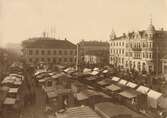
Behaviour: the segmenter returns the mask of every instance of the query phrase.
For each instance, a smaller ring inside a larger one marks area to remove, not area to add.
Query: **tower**
[[[110,40],[115,39],[116,38],[116,34],[115,33],[113,29],[110,35]]]
[[[152,16],[150,19],[150,23],[147,29],[147,33],[150,39],[151,38],[152,38],[155,32],[155,28],[153,24],[152,23]]]

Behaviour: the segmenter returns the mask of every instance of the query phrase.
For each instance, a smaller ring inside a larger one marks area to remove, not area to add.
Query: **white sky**
[[[125,32],[126,33],[133,30],[141,30],[146,29],[149,23],[150,14],[152,14],[153,23],[157,29],[163,28],[167,30],[167,0],[0,0],[0,41],[1,45],[5,43],[12,42],[17,43],[22,41],[30,37],[39,36],[41,35],[43,31],[51,32],[51,29],[55,29],[56,33],[56,37],[63,39],[66,37],[74,43],[78,42],[82,39],[89,40],[100,40],[105,41],[109,40],[109,35],[113,28],[118,35],[119,35]]]

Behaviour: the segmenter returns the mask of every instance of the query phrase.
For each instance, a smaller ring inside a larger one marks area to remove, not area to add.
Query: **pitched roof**
[[[53,48],[53,49],[57,48],[61,49],[59,48],[64,49],[75,49],[76,47],[76,45],[65,39],[66,40],[59,40],[54,38],[46,37],[37,37],[33,38],[26,40],[22,42],[22,46],[25,48]]]

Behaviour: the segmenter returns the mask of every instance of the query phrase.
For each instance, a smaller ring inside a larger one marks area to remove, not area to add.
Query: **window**
[[[48,62],[50,62],[52,60],[49,58],[47,58]]]
[[[44,58],[41,58],[41,61],[45,61]]]
[[[62,51],[60,49],[59,52],[60,56],[62,53]]]
[[[146,53],[146,58],[148,58],[148,53]]]
[[[64,62],[67,62],[67,58],[64,58]]]
[[[152,48],[152,42],[150,42],[150,48]]]
[[[124,49],[122,49],[122,54],[124,54]]]
[[[42,55],[45,55],[45,51],[43,49],[41,52]]]
[[[70,62],[73,62],[73,60],[74,59],[70,58]]]
[[[48,50],[48,55],[50,55],[50,50]]]
[[[59,58],[59,62],[63,61],[61,60],[63,59]]]
[[[53,58],[53,62],[56,62],[56,58]]]
[[[119,46],[121,46],[121,42],[119,42]]]
[[[145,43],[143,41],[143,47],[145,47]]]
[[[152,58],[152,53],[150,53],[149,56],[149,58]]]
[[[65,55],[67,55],[67,51],[65,49],[64,54]]]
[[[36,49],[36,55],[40,54],[39,53],[38,49],[37,51]]]
[[[55,51],[54,49],[54,55],[58,54],[57,53],[56,49]]]
[[[71,56],[73,54],[73,50],[71,50],[70,53]]]
[[[121,49],[119,49],[119,54],[121,54]]]
[[[29,50],[29,55],[32,55],[33,53],[33,51],[31,50]]]
[[[122,42],[122,46],[124,46],[124,42]]]

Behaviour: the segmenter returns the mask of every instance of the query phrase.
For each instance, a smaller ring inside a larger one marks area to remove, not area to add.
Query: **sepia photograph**
[[[167,118],[167,0],[0,0],[0,118]]]

